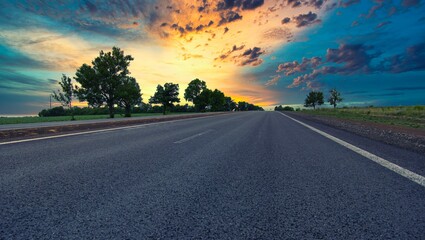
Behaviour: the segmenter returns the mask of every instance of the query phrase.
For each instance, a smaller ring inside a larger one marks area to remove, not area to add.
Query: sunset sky
[[[63,73],[73,78],[76,69],[84,63],[89,63],[98,55],[100,50],[109,51],[116,45],[136,59],[130,65],[131,76],[136,78],[141,88],[146,103],[158,84],[171,82],[180,84],[181,99],[188,83],[196,77],[205,81],[210,89],[217,88],[237,100],[244,100],[263,106],[302,104],[307,93],[313,89],[320,90],[326,93],[332,88],[337,88],[342,94],[345,105],[425,105],[425,2],[418,0],[377,0],[373,1],[347,0],[342,1],[310,0],[218,0],[171,1],[167,0],[116,0],[108,2],[92,0],[70,1],[61,0],[53,1],[11,1],[1,0],[0,8],[0,114],[37,114],[41,109],[49,107],[49,94],[59,87],[57,83]]]

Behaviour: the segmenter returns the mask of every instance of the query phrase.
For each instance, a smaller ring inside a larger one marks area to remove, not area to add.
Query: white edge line
[[[81,132],[73,133],[58,135],[27,139],[11,141],[7,142],[1,142],[0,145],[6,145],[19,143],[35,141],[42,140],[58,138],[73,136],[83,135],[95,133],[114,131],[119,130],[135,128],[139,128],[147,126],[158,125],[162,124],[173,123],[183,121],[200,119],[219,116],[223,115],[224,114],[219,114],[217,115],[216,115],[200,117],[181,119],[177,120],[165,121],[155,123],[151,123],[141,124],[129,126],[112,128],[96,130]]]
[[[304,123],[289,116],[280,112],[279,113],[288,118],[304,126],[317,133],[355,152],[363,156],[396,173],[411,180],[412,181],[417,183],[425,187],[425,177],[403,168],[382,158],[360,148],[353,145],[333,136]]]
[[[182,139],[173,143],[177,144],[180,144],[186,142],[195,138],[201,136],[205,134],[214,131],[210,129],[209,130],[196,134],[186,138]]]

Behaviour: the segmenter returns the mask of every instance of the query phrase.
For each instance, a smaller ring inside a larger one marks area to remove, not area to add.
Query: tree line
[[[319,91],[311,91],[306,97],[305,101],[304,102],[304,107],[313,107],[314,110],[317,106],[324,104],[324,96],[323,92]],[[343,99],[341,96],[340,92],[335,89],[330,89],[329,94],[328,100],[329,104],[336,108],[339,103],[343,101]],[[277,106],[273,109],[276,111],[293,111],[295,110],[291,107],[287,106],[283,107],[280,105],[281,106]]]
[[[237,111],[264,110],[260,107],[246,102],[240,102],[236,103],[233,99],[217,89],[212,90],[207,88],[205,81],[195,79],[190,82],[184,93],[185,101],[192,102],[194,106],[182,105],[174,105],[180,102],[179,95],[179,85],[170,82],[163,85],[158,85],[156,91],[153,96],[149,99],[149,103],[144,103],[142,97],[141,89],[135,78],[130,76],[129,65],[135,59],[130,55],[125,55],[123,51],[117,47],[113,47],[111,52],[106,52],[100,51],[99,56],[94,59],[91,65],[84,64],[76,70],[74,79],[79,85],[72,85],[72,79],[64,74],[59,83],[60,89],[52,92],[52,97],[56,100],[61,103],[62,107],[42,110],[39,114],[41,116],[51,116],[61,114],[70,115],[73,120],[75,115],[104,113],[106,108],[110,118],[114,118],[115,112],[124,113],[125,117],[130,117],[131,113],[140,112],[158,112],[159,108],[164,115],[167,111],[194,112],[219,111]],[[72,103],[75,97],[81,102],[86,101],[90,107],[84,108],[73,107]]]

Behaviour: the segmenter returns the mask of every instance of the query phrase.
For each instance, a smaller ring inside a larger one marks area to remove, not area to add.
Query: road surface
[[[11,144],[0,146],[0,239],[60,238],[73,239],[200,239],[204,238],[231,239],[425,239],[425,187],[362,156],[276,112],[244,112],[197,119],[184,120],[113,131]],[[425,176],[425,156],[363,138],[338,130],[308,122],[313,126],[420,175]]]

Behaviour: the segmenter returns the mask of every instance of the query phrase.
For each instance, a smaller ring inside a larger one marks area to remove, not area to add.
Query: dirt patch
[[[209,114],[183,115],[179,115],[167,117],[161,117],[141,119],[131,119],[127,120],[106,122],[79,124],[73,124],[61,126],[42,127],[19,129],[4,130],[0,130],[0,142],[4,142],[18,140],[41,137],[52,136],[61,134],[78,132],[95,130],[112,128],[143,124],[163,122],[168,121],[211,116],[216,115],[227,114],[229,113],[213,113]]]
[[[351,120],[324,116],[310,115],[293,112],[290,113],[286,112],[284,113],[296,118],[308,120],[323,124],[350,132],[369,138],[407,149],[422,153],[425,153],[425,130],[382,124],[363,121]]]

